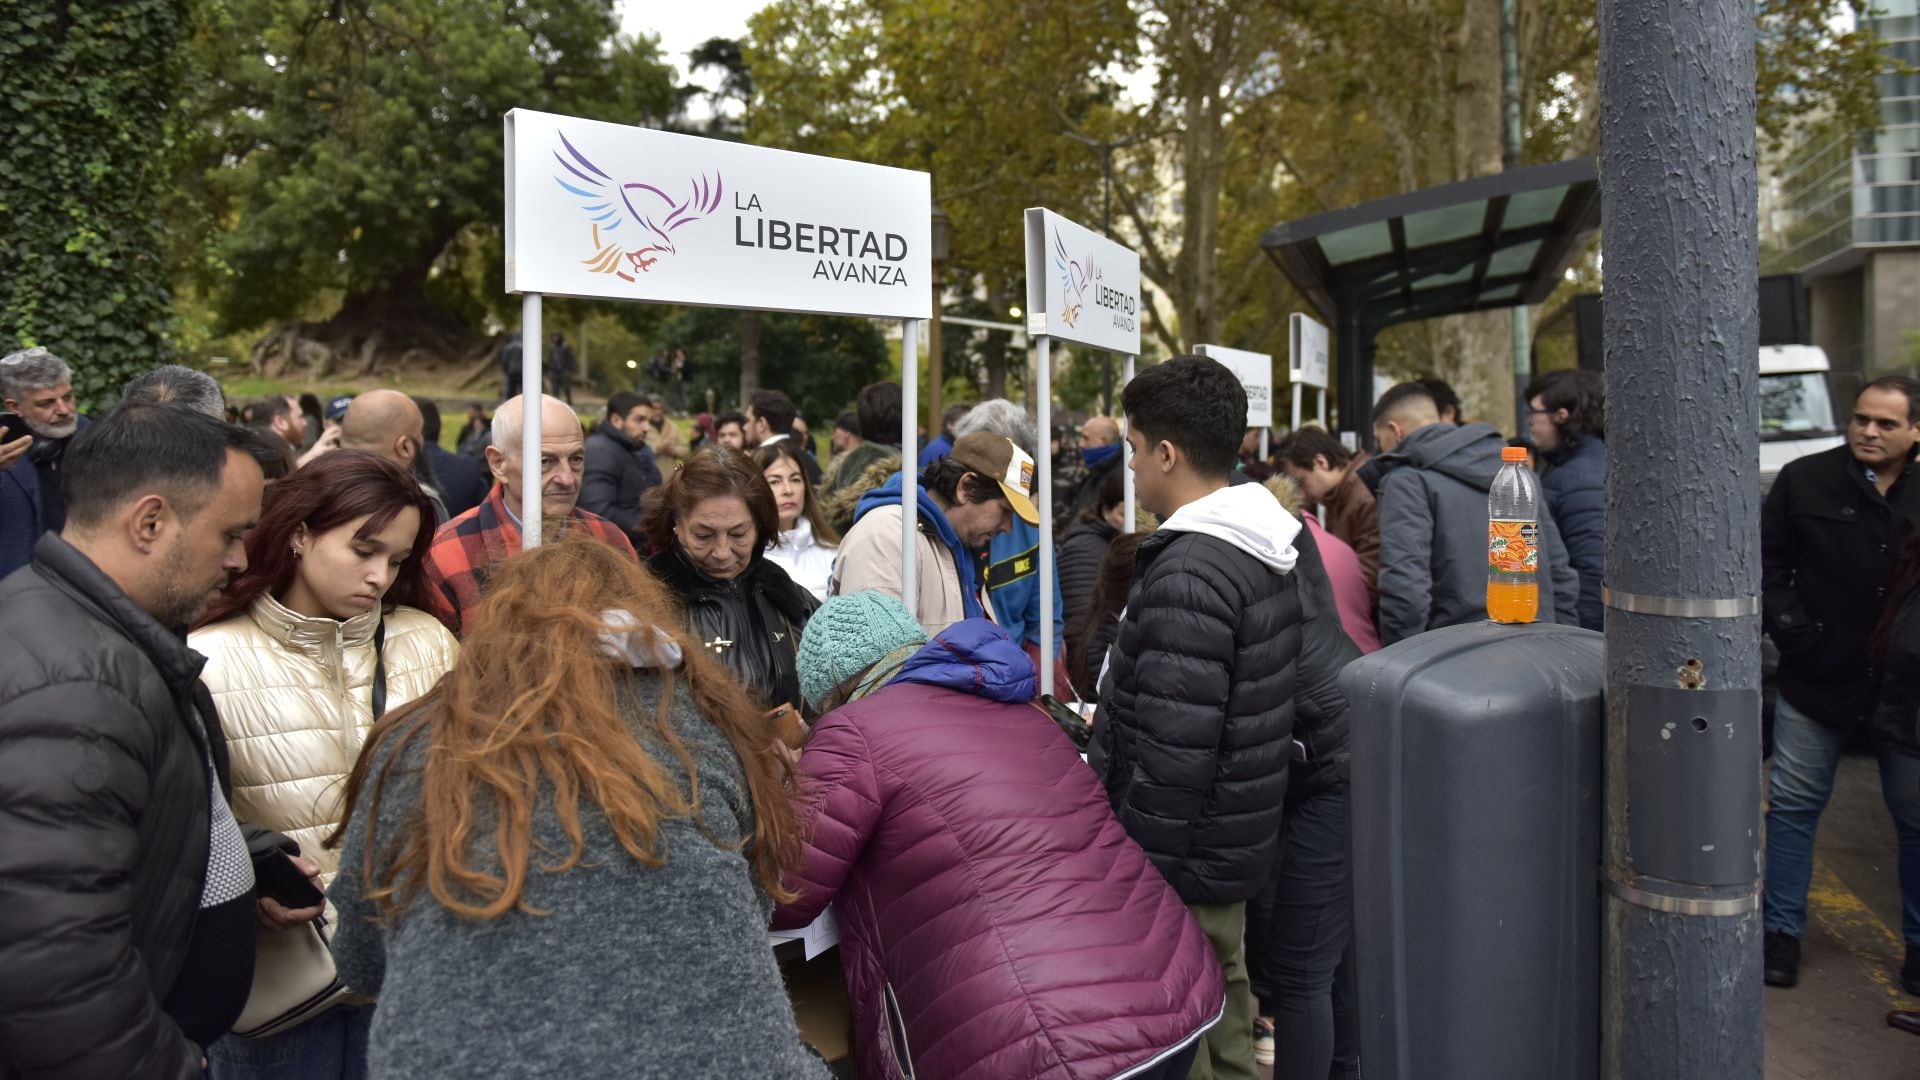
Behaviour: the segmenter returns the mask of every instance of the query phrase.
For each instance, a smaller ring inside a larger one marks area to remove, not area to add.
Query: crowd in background
[[[1335,680],[1355,658],[1427,630],[1484,619],[1487,492],[1507,441],[1437,380],[1397,384],[1373,407],[1371,455],[1315,426],[1283,434],[1262,457],[1237,379],[1216,361],[1184,356],[1147,367],[1123,389],[1118,416],[1093,416],[1056,439],[1055,534],[1039,528],[1036,430],[1023,406],[999,399],[948,409],[904,488],[900,386],[868,385],[820,446],[787,394],[759,389],[737,411],[675,419],[685,401],[620,391],[584,426],[559,381],[550,395],[470,408],[448,451],[436,402],[387,390],[230,403],[208,375],[169,365],[135,379],[105,417],[81,418],[61,358],[33,349],[0,361],[0,903],[0,966],[43,974],[0,990],[0,1072],[10,1076],[827,1075],[799,1035],[765,931],[806,926],[833,904],[861,1076],[1251,1077],[1262,1063],[1284,1080],[1358,1077],[1347,807],[1349,707]],[[1873,732],[1900,835],[1910,990],[1920,973],[1920,801],[1913,719],[1920,702],[1920,540],[1910,541],[1920,384],[1883,378],[1861,392],[1847,446],[1788,466],[1766,503],[1767,622],[1782,655],[1768,854],[1767,978],[1792,982],[1814,829],[1851,727]],[[1601,627],[1605,410],[1596,377],[1562,371],[1525,388],[1543,491],[1540,620]],[[525,408],[540,409],[539,491],[523,490]],[[902,498],[918,506],[915,585],[904,588]],[[544,543],[523,551],[526,496],[538,503]],[[1042,588],[1054,589],[1053,656],[1042,655]],[[649,366],[669,382],[685,370],[682,353]],[[1055,581],[1038,574],[1042,544],[1057,553]]]

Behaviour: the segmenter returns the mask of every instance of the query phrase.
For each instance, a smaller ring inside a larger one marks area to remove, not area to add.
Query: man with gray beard
[[[0,405],[8,415],[0,416],[0,536],[0,578],[31,561],[34,544],[43,533],[60,531],[66,515],[59,475],[67,445],[86,420],[77,414],[70,369],[65,362],[44,348],[35,347],[0,357]]]

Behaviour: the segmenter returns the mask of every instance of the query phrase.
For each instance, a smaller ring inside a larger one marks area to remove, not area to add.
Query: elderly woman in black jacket
[[[765,556],[766,545],[779,535],[777,502],[759,467],[740,452],[713,445],[693,455],[663,483],[647,493],[642,529],[652,546],[647,565],[685,605],[687,626],[707,651],[719,659],[751,694],[757,695],[770,710],[803,707],[795,660],[799,639],[818,601]]]

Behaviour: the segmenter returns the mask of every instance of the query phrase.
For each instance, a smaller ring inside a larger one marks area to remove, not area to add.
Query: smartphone
[[[24,418],[12,413],[0,413],[0,444],[10,443],[31,434]]]
[[[321,905],[324,901],[324,894],[292,861],[285,853],[275,850],[254,861],[258,896],[273,899],[292,911]]]

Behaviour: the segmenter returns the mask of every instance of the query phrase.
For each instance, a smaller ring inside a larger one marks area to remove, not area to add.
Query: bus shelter
[[[1363,434],[1372,394],[1375,339],[1384,328],[1412,321],[1544,302],[1599,227],[1601,208],[1596,160],[1591,157],[1517,169],[1393,196],[1273,226],[1262,236],[1261,247],[1334,332],[1336,401],[1340,429]]]

